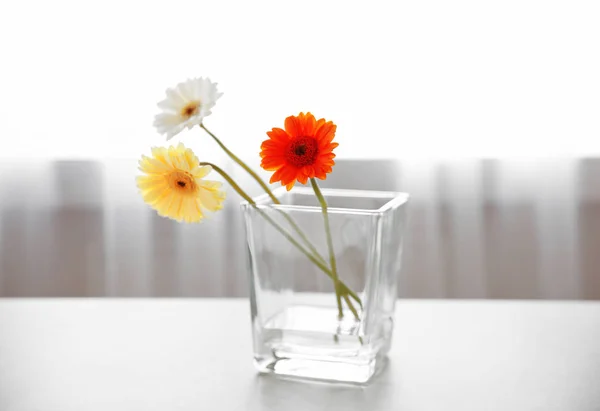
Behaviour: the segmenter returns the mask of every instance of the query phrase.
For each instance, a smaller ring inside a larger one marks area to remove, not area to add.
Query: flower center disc
[[[187,119],[199,113],[200,106],[200,102],[198,101],[194,101],[189,103],[185,106],[183,108],[181,111],[181,116]]]
[[[187,173],[180,171],[175,171],[168,175],[167,179],[171,187],[179,192],[183,194],[194,194],[198,188],[197,185],[192,176]]]
[[[297,137],[291,141],[286,152],[286,158],[287,162],[296,167],[301,167],[313,164],[315,161],[318,154],[318,144],[315,138],[311,137]]]

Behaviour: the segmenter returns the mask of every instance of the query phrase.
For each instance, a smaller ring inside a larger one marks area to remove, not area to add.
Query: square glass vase
[[[288,192],[283,186],[273,192],[280,204],[276,204],[266,195],[254,198],[255,204],[242,203],[246,233],[254,355],[254,362],[260,372],[283,376],[365,384],[383,368],[392,337],[398,277],[400,272],[408,193],[323,189],[322,193],[328,205],[328,224],[315,194],[310,188],[297,187]],[[335,258],[336,271],[332,270],[330,248]],[[331,243],[328,239],[326,226],[328,225]]]

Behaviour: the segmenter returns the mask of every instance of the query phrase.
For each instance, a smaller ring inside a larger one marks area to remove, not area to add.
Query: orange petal
[[[281,177],[284,171],[285,167],[285,166],[276,170],[272,176],[271,177],[269,182],[272,183],[276,182],[281,180]]]
[[[276,170],[285,165],[285,160],[281,158],[273,157],[268,157],[263,159],[261,163],[261,167],[267,170],[271,171]]]
[[[275,171],[282,167],[282,165],[280,164],[269,164],[261,163],[261,167],[265,170],[270,171]]]
[[[314,175],[312,176],[321,179],[325,179],[326,175],[326,173],[324,169],[324,167],[320,167],[316,169]]]
[[[316,130],[316,121],[314,116],[310,113],[301,113],[297,116],[290,116],[286,119],[284,124],[287,132],[291,137],[312,136]]]
[[[297,181],[303,184],[306,184],[308,180],[308,176],[304,174],[299,174],[297,177]]]
[[[326,122],[327,121],[323,118],[322,118],[317,121],[316,120],[315,127],[315,131],[322,127]]]
[[[284,130],[280,128],[274,128],[266,134],[272,139],[275,140],[286,141],[290,139],[290,135]]]
[[[320,144],[325,143],[329,143],[334,139],[337,126],[330,121],[325,123],[320,127],[316,130],[315,137],[319,142]]]
[[[281,176],[281,184],[289,187],[293,186],[296,180],[297,174],[298,171],[293,167],[286,166],[282,167],[283,170]]]
[[[285,156],[281,154],[278,152],[266,151],[262,151],[264,152],[261,152],[262,163],[270,163],[274,162],[279,163],[282,165],[286,164],[285,163]],[[323,158],[326,160],[329,158]]]
[[[336,157],[336,154],[331,152],[327,152],[329,153],[320,154],[318,158],[318,161],[324,161],[331,160]]]
[[[316,168],[315,167],[314,165],[308,165],[303,168],[303,174],[310,178],[314,177]]]
[[[284,170],[282,174],[282,179],[281,177],[282,184],[287,184],[290,182],[295,180],[299,171],[295,168],[290,166],[283,166]]]
[[[298,137],[303,135],[302,132],[302,126],[301,122],[299,118],[295,116],[290,116],[286,118],[284,122],[285,130],[291,137]]]
[[[284,149],[285,145],[285,144],[279,141],[273,140],[266,140],[262,142],[261,146],[261,150],[271,149],[280,150]]]
[[[303,127],[302,132],[303,132],[303,136],[314,136],[314,135],[316,131],[316,120],[314,116],[309,111],[306,115],[305,114],[301,120],[301,122]]]

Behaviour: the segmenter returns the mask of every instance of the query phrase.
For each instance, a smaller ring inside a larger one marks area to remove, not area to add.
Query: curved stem
[[[343,318],[343,313],[338,275],[333,244],[330,227],[326,201],[319,188],[315,179],[311,177],[310,181],[313,189],[322,209],[323,216],[326,234],[332,273],[338,308],[340,318]],[[347,296],[346,301],[348,302]]]
[[[264,211],[257,207],[253,199],[246,193],[240,187],[226,172],[219,167],[211,163],[201,161],[200,166],[210,166],[227,181],[236,192],[249,203],[254,206],[258,213],[279,231],[282,235],[311,260],[316,265],[331,278],[332,274],[328,267],[313,256],[284,229],[267,214]]]
[[[288,222],[294,230],[300,237],[315,257],[324,264],[327,264],[324,258],[318,251],[312,243],[307,237],[306,235],[296,223],[291,216],[282,210],[278,209],[277,210]]]
[[[336,292],[343,296],[347,295],[353,298],[363,310],[363,306],[360,297],[342,282],[338,279],[335,281],[332,272],[327,266],[326,260],[320,254],[305,234],[290,216],[282,210],[278,210],[300,237],[309,249],[310,254],[280,226],[261,210],[257,209],[261,215],[265,218],[293,244],[302,252],[339,286]],[[200,126],[206,133],[210,135],[229,157],[253,177],[255,180],[269,196],[274,204],[280,204],[279,200],[272,192],[269,187],[254,171],[229,149],[211,132],[202,124]],[[226,180],[239,195],[251,204],[256,206],[255,202],[241,189],[237,183],[219,167],[210,163],[201,163],[205,165],[209,165]]]
[[[359,314],[358,313],[356,309],[353,305],[351,301],[348,296],[349,295],[343,295],[343,297],[350,310],[353,314],[355,318],[355,319],[360,320]]]
[[[275,204],[280,204],[280,201],[274,195],[265,182],[246,164],[238,157],[225,146],[219,139],[202,124],[199,126],[210,135],[229,157],[251,175],[255,180],[263,189],[267,193],[271,199]]]
[[[245,163],[222,143],[218,137],[210,131],[202,123],[200,127],[215,140],[215,141],[232,160],[250,174],[254,179],[270,197],[274,204],[280,204],[279,200],[272,192],[267,184]],[[326,264],[326,261],[320,254],[306,235],[295,222],[291,216],[281,210],[277,210],[288,222],[293,229],[299,235],[301,239],[310,250],[312,253],[321,263]]]
[[[199,164],[203,166],[207,165],[212,167],[214,171],[221,175],[240,196],[246,200],[249,204],[253,205],[258,212],[278,231],[300,251],[307,256],[308,259],[316,265],[329,277],[333,280],[334,278],[332,272],[326,265],[326,263],[318,260],[305,249],[286,231],[269,216],[266,213],[256,206],[256,204],[248,194],[244,192],[238,184],[223,170],[219,167],[209,162],[202,162]],[[358,295],[351,290],[348,286],[341,281],[337,280],[340,294],[345,297],[348,305],[353,313],[356,311],[347,296],[349,296],[356,300],[362,310],[362,303]]]

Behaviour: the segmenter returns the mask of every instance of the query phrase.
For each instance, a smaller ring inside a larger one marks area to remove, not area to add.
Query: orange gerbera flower
[[[332,151],[339,145],[332,142],[335,135],[336,125],[324,119],[316,120],[311,113],[301,113],[297,116],[291,116],[286,118],[284,123],[285,129],[274,128],[268,133],[269,139],[264,141],[261,146],[261,167],[269,171],[275,171],[270,180],[271,183],[278,181],[285,185],[288,191],[293,187],[296,181],[306,185],[309,178],[318,178],[324,180],[327,173],[331,173],[335,155]]]

